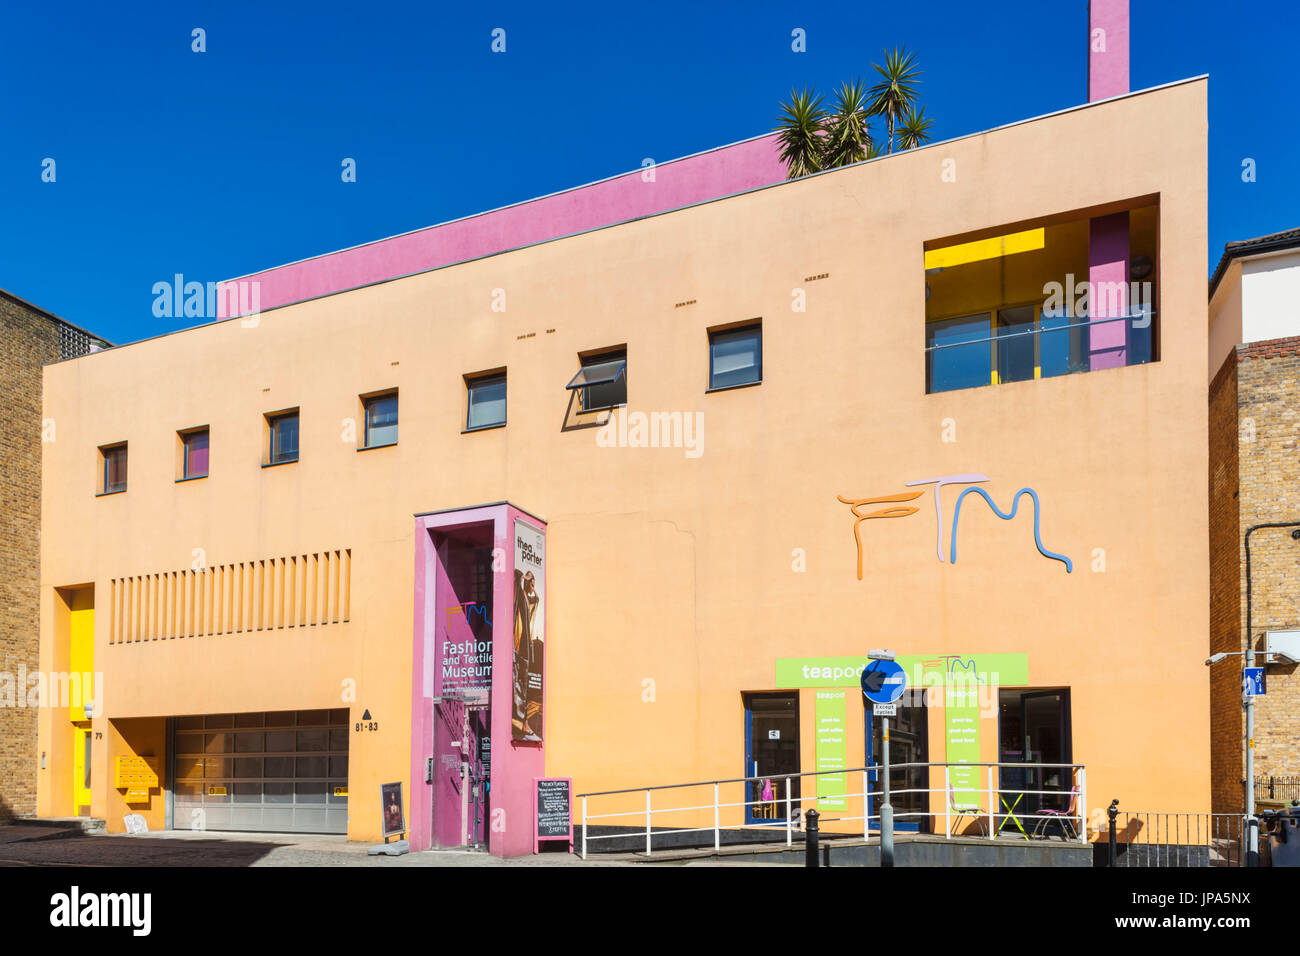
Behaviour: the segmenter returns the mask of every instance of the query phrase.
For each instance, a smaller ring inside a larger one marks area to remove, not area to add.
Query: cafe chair
[[[1079,788],[1076,784],[1070,792],[1070,800],[1068,806],[1065,810],[1058,810],[1043,808],[1038,811],[1039,819],[1034,831],[1034,836],[1046,838],[1047,834],[1046,830],[1048,825],[1054,822],[1059,822],[1062,830],[1063,838],[1077,839],[1077,833],[1074,822],[1079,794]]]
[[[978,809],[964,808],[959,808],[956,804],[954,788],[950,784],[948,788],[949,812],[953,815],[952,825],[953,835],[960,826],[960,822],[963,817],[970,817],[977,823],[977,833],[988,837],[987,822],[985,817]]]

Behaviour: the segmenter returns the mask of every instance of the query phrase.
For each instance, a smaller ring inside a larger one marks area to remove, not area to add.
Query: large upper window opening
[[[992,237],[949,244],[925,251],[926,339],[926,392],[938,392],[1152,362],[1157,358],[1156,310],[1158,205],[1146,205],[1115,213],[1050,220],[1039,226],[1020,227]]]

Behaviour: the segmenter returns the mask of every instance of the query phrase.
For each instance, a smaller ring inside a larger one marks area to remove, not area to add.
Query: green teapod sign
[[[1020,653],[900,655],[895,660],[906,672],[908,689],[960,686],[973,683],[997,686],[1028,686],[1028,667],[1027,654]],[[776,660],[774,688],[829,687],[858,687],[862,670],[871,662],[864,653],[858,656],[810,658],[781,658]]]

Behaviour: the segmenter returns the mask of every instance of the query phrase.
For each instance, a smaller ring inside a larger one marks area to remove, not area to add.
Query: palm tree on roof
[[[886,51],[884,65],[872,64],[881,78],[868,92],[872,102],[871,112],[884,118],[887,128],[887,152],[893,152],[895,130],[901,120],[916,107],[918,97],[917,86],[922,72],[915,67],[916,54],[907,52],[904,47]]]

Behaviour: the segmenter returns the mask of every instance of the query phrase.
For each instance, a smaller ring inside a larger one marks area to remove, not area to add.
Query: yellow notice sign
[[[223,796],[227,795],[227,788],[223,786],[209,786],[207,790],[207,795],[218,796]]]

